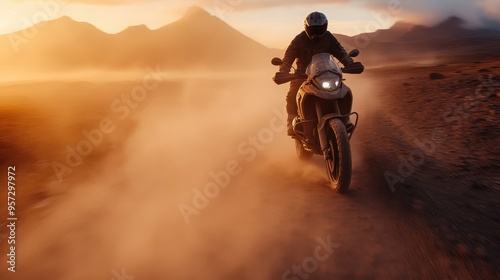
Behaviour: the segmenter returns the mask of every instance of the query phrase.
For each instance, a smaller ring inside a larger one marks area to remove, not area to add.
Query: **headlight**
[[[318,84],[323,90],[332,91],[338,89],[341,84],[341,78],[337,75],[333,73],[329,72],[327,72],[316,78],[317,85]]]

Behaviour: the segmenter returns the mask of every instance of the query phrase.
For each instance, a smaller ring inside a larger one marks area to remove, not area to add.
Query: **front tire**
[[[352,167],[350,144],[346,128],[340,119],[333,119],[329,121],[326,136],[327,134],[328,147],[326,165],[328,176],[330,180],[331,186],[334,190],[340,193],[346,193],[349,187],[351,179]]]

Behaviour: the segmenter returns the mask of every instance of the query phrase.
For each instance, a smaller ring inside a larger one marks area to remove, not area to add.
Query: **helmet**
[[[318,12],[314,12],[310,14],[309,14],[305,20],[304,22],[305,30],[305,31],[310,39],[313,39],[321,37],[326,33],[328,26],[328,22],[327,17],[322,13]]]

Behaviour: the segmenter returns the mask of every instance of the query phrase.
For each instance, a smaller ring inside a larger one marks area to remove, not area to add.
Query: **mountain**
[[[151,30],[143,25],[130,27],[117,34],[107,34],[87,23],[77,22],[68,17],[62,17],[52,21],[40,23],[29,29],[0,36],[0,70],[23,70],[43,71],[91,68],[119,69],[161,64],[163,69],[232,69],[253,68],[268,64],[271,57],[277,55],[276,51],[268,48],[247,37],[221,20],[198,7],[191,7],[180,20],[155,30]]]
[[[25,69],[63,69],[70,68],[77,64],[81,67],[93,65],[93,61],[102,61],[107,56],[101,50],[112,45],[109,36],[88,23],[75,22],[70,17],[62,17],[52,21],[39,23],[30,28],[0,37],[0,58],[2,62],[1,66],[8,66],[9,70],[18,68]],[[86,59],[92,57],[92,60]]]
[[[434,26],[430,27],[419,25],[413,27],[410,31],[405,34],[399,39],[410,41],[415,41],[424,39],[439,38],[458,38],[468,36],[470,33],[470,31],[465,29],[466,22],[462,19],[458,17],[453,16],[438,24]]]
[[[477,55],[483,56],[486,58],[498,57],[498,50],[500,47],[500,30],[488,29],[470,29],[466,28],[466,22],[461,18],[453,16],[433,26],[429,26],[415,25],[403,22],[398,22],[389,29],[381,30],[371,33],[365,33],[357,35],[353,37],[342,37],[338,40],[348,49],[357,48],[361,49],[361,53],[360,59],[369,64],[401,62],[406,60],[419,61],[429,61],[437,58],[444,59],[456,59],[458,57],[471,57]]]
[[[163,70],[230,70],[255,69],[269,66],[270,57],[283,55],[283,50],[270,49],[239,32],[220,19],[195,6],[189,9],[182,18],[175,22],[155,30],[151,30],[144,25],[132,26],[117,34],[107,34],[88,23],[75,21],[68,17],[40,23],[31,28],[10,34],[0,36],[0,71],[4,73],[18,73],[54,71],[65,71],[79,69],[112,69],[119,70],[160,65]],[[467,29],[463,20],[457,17],[451,17],[437,25],[428,27],[400,22],[388,29],[362,34],[352,37],[336,34],[336,36],[348,51],[357,48],[361,50],[360,60],[370,65],[381,62],[401,61],[408,58],[419,59],[467,54],[497,55],[500,44],[500,31],[484,29]]]
[[[269,58],[270,50],[266,47],[247,37],[218,18],[209,14],[204,10],[197,7],[193,7],[187,11],[185,16],[180,20],[172,24],[155,31],[158,38],[175,38],[175,41],[164,42],[172,52],[190,58],[186,61],[194,60],[209,65],[221,63],[236,63],[240,65],[250,65],[256,62],[264,61],[269,64],[270,56]]]

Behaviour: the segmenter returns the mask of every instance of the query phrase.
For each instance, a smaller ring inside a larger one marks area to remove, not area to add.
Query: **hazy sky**
[[[500,0],[355,0],[191,0],[0,0],[0,33],[8,33],[25,28],[37,22],[67,15],[78,21],[90,22],[105,32],[116,33],[132,25],[146,24],[150,28],[155,29],[178,19],[190,5],[199,5],[211,13],[218,16],[247,35],[268,46],[283,48],[293,36],[302,30],[304,17],[309,13],[316,10],[324,12],[330,18],[330,31],[349,35],[373,31],[378,28],[388,28],[396,21],[401,20],[420,23],[431,24],[452,15],[457,15],[466,19],[473,25],[487,25],[500,28]]]

